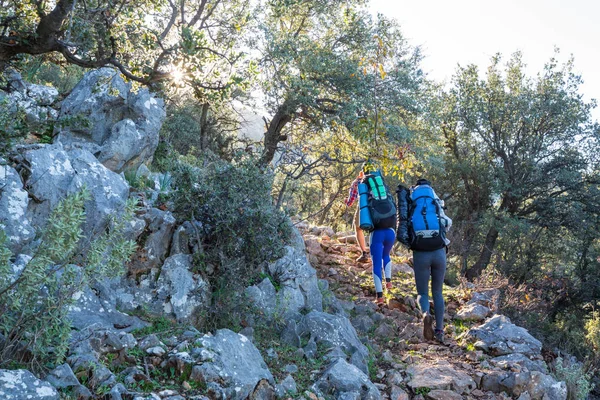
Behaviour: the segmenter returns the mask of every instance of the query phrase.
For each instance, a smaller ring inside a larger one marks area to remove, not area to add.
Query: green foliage
[[[70,92],[81,79],[83,77],[85,70],[79,66],[68,64],[56,64],[56,60],[51,56],[23,56],[15,66],[20,72],[24,81],[35,84],[51,86],[57,89],[60,95],[63,95]]]
[[[585,329],[586,333],[585,337],[588,343],[590,343],[596,353],[596,354],[600,354],[600,314],[598,311],[594,311],[589,319],[585,322]]]
[[[187,0],[179,2],[137,0],[118,3],[107,0],[99,0],[92,4],[73,0],[58,0],[54,2],[42,3],[32,0],[0,3],[0,20],[4,21],[0,44],[0,68],[9,62],[15,62],[27,54],[45,54],[48,61],[58,64],[64,62],[86,68],[96,68],[108,65],[116,67],[128,78],[144,84],[160,86],[159,81],[171,80],[162,87],[191,85],[196,97],[214,103],[228,97],[233,89],[243,85],[246,68],[237,43],[250,19],[250,2],[243,0]],[[34,64],[27,67],[36,69]]]
[[[163,316],[161,316],[151,320],[151,326],[134,330],[132,334],[138,337],[142,337],[151,334],[157,334],[172,333],[177,326],[175,322]]]
[[[590,371],[586,371],[583,365],[580,364],[576,365],[564,365],[563,359],[559,357],[555,361],[554,370],[554,374],[557,380],[566,382],[568,393],[568,400],[584,400],[588,398],[588,394],[593,390],[594,386],[591,382],[592,374]]]
[[[262,263],[274,260],[283,254],[283,248],[290,233],[289,223],[285,215],[274,208],[270,197],[271,187],[271,177],[260,170],[251,159],[244,159],[232,164],[220,160],[208,161],[200,168],[182,162],[174,172],[174,184],[176,188],[173,197],[177,217],[181,220],[196,219],[203,224],[199,232],[206,255],[204,261],[217,266],[217,275],[226,276],[229,281],[245,284],[257,274],[258,268]]]
[[[419,395],[426,396],[431,390],[431,388],[427,387],[419,387],[414,390],[415,395]]]
[[[0,366],[15,359],[39,366],[61,362],[67,349],[67,342],[70,332],[70,324],[67,318],[68,308],[74,301],[74,294],[88,283],[105,276],[115,275],[133,252],[135,243],[125,240],[123,233],[125,222],[132,216],[133,208],[130,204],[125,211],[124,217],[114,221],[108,230],[90,243],[84,243],[81,226],[85,221],[84,203],[89,197],[89,193],[85,190],[67,197],[57,205],[48,219],[40,244],[32,258],[18,275],[13,275],[6,248],[0,244],[0,313],[2,317],[0,324],[0,333],[5,339],[0,345]],[[70,264],[77,260],[81,261],[82,267]],[[85,247],[86,253],[84,259],[80,258]]]
[[[180,105],[170,104],[168,111],[168,116],[162,126],[161,133],[161,138],[170,145],[173,150],[182,155],[200,156],[204,151],[209,150],[225,159],[230,158],[234,136],[233,132],[237,125],[235,119],[227,114],[225,106],[218,109],[211,109],[208,103],[201,104],[196,100],[184,99]]]

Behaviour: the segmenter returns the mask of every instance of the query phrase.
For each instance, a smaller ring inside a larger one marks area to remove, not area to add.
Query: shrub
[[[204,257],[197,257],[203,264],[210,263],[217,266],[217,275],[223,276],[230,281],[245,284],[259,272],[258,268],[262,263],[270,261],[282,256],[285,243],[290,233],[288,218],[273,206],[271,196],[272,177],[262,172],[251,159],[244,159],[234,164],[216,159],[206,159],[206,166],[196,167],[188,163],[181,163],[174,172],[173,181],[176,189],[173,195],[175,213],[180,220],[197,219],[202,225],[200,234],[205,253]]]
[[[124,234],[125,223],[133,214],[133,203],[128,204],[124,217],[112,220],[106,232],[89,243],[84,240],[81,226],[85,221],[84,202],[90,198],[88,192],[84,190],[67,197],[55,208],[49,218],[39,246],[33,256],[20,273],[14,273],[10,263],[10,253],[6,248],[4,234],[0,243],[0,338],[0,365],[14,361],[30,363],[33,368],[59,362],[65,357],[70,330],[70,324],[67,317],[69,307],[74,301],[73,296],[76,291],[98,278],[115,275],[134,251],[134,243],[125,239]],[[71,263],[79,261],[80,267]]]
[[[597,311],[593,311],[591,318],[586,321],[585,328],[586,334],[585,336],[587,340],[592,346],[597,358],[600,353],[600,313]]]
[[[169,109],[168,115],[161,128],[161,137],[177,152],[182,155],[188,155],[201,156],[204,151],[209,150],[224,158],[229,157],[232,144],[235,137],[232,133],[232,128],[236,125],[232,119],[224,115],[215,115],[216,110],[212,110],[194,100],[184,100],[181,105],[172,105]]]
[[[561,357],[556,359],[554,367],[555,371],[555,376],[559,381],[563,381],[566,383],[568,391],[568,400],[585,400],[593,388],[594,386],[590,382],[592,375],[589,371],[586,371],[582,364],[576,364],[566,365]]]

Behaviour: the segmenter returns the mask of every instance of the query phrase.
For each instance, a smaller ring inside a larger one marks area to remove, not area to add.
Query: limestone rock
[[[201,364],[194,367],[193,374],[197,379],[201,379],[208,383],[213,383],[221,386],[228,399],[245,399],[252,393],[259,382],[263,379],[273,384],[273,377],[258,350],[245,336],[237,334],[227,329],[217,330],[214,336],[206,335],[196,341],[196,346],[201,346],[203,350],[212,353],[212,358],[206,360]]]
[[[8,247],[14,254],[18,254],[22,248],[34,238],[35,232],[26,213],[29,203],[29,198],[27,192],[23,189],[23,184],[19,175],[15,169],[5,164],[6,160],[0,159],[0,229],[4,230],[8,240]]]
[[[487,320],[483,325],[469,330],[466,335],[466,339],[475,342],[475,347],[484,351],[492,355],[499,356],[514,353],[519,353],[530,356],[536,356],[540,354],[542,346],[541,342],[529,334],[525,328],[519,327],[511,323],[507,317],[500,315],[495,315]]]
[[[337,359],[324,371],[316,382],[312,386],[313,390],[322,396],[326,395],[333,395],[335,399],[346,398],[357,398],[367,400],[376,400],[381,399],[380,392],[364,373],[355,366],[348,363],[342,359]],[[342,397],[345,396],[357,396],[359,397]]]
[[[442,362],[435,364],[430,364],[420,363],[412,365],[407,369],[407,373],[412,377],[407,386],[414,391],[420,388],[429,388],[433,390],[451,390],[461,394],[468,393],[477,387],[473,379],[465,373],[456,369],[448,363]]]
[[[89,122],[88,126],[65,124],[56,128],[57,140],[66,145],[76,144],[94,153],[105,166],[113,171],[120,172],[130,168],[135,170],[143,163],[151,159],[158,144],[159,130],[166,115],[163,101],[152,96],[145,87],[136,93],[132,92],[130,85],[125,83],[116,69],[102,68],[87,73],[62,103],[59,120],[67,121],[74,117],[85,118]]]
[[[55,388],[47,382],[38,379],[30,372],[26,370],[10,370],[0,369],[0,398],[7,400],[37,399],[42,400],[59,400],[59,395]]]
[[[468,303],[461,307],[458,311],[454,318],[458,320],[462,320],[465,321],[470,320],[475,321],[479,321],[483,320],[490,314],[491,310],[487,307],[477,303]]]

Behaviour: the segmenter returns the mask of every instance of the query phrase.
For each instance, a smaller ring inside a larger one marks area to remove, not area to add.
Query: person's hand
[[[360,171],[358,175],[359,180],[360,179],[363,179],[364,177],[364,172],[362,171]]]

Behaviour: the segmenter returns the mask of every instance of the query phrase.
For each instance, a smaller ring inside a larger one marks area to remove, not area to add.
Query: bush
[[[183,104],[169,106],[168,115],[161,128],[161,138],[169,144],[173,150],[182,155],[200,156],[208,149],[223,158],[230,157],[232,143],[235,137],[231,132],[234,122],[225,116],[215,115],[213,110],[206,108],[195,100],[184,100]]]
[[[64,357],[70,332],[70,324],[67,317],[69,306],[74,303],[73,294],[96,279],[117,274],[134,251],[134,243],[124,238],[125,222],[131,218],[134,206],[129,203],[124,216],[113,220],[109,229],[90,243],[84,241],[81,226],[85,221],[84,202],[89,199],[88,191],[84,191],[67,197],[53,210],[36,252],[20,273],[15,273],[10,263],[10,253],[7,249],[5,234],[0,234],[0,330],[0,366],[13,361],[29,363],[34,368],[59,363]],[[78,260],[81,267],[71,263]]]
[[[202,225],[200,234],[205,254],[201,257],[196,257],[202,265],[209,263],[216,266],[216,275],[235,283],[245,284],[259,272],[259,266],[265,262],[271,261],[283,255],[283,248],[290,234],[290,228],[288,218],[273,206],[271,196],[272,177],[262,172],[251,159],[245,159],[234,164],[220,160],[207,158],[199,165],[206,164],[200,168],[187,163],[180,163],[174,172],[173,182],[176,188],[173,198],[176,216],[181,220],[197,219]]]
[[[585,400],[593,388],[594,386],[590,382],[592,374],[588,371],[586,372],[582,364],[578,364],[566,365],[561,357],[556,359],[554,368],[555,370],[555,376],[559,381],[563,381],[566,383],[568,391],[568,400]]]
[[[586,321],[585,328],[586,333],[585,338],[591,345],[597,358],[600,358],[600,313],[597,311],[593,311],[591,318]]]

